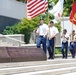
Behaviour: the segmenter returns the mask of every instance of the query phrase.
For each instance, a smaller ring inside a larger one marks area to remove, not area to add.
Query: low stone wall
[[[18,62],[31,61],[39,61],[46,60],[46,56],[42,49],[38,48],[30,48],[16,47],[0,47],[0,63],[5,62]]]
[[[1,45],[1,46],[5,46],[5,43],[8,47],[10,43],[12,47],[13,46],[18,47],[22,45],[20,44],[25,44],[24,39],[24,35],[20,34],[16,34],[14,35],[0,35],[0,39],[1,43],[0,41]]]
[[[15,34],[11,35],[5,35],[6,37],[10,37],[16,39],[24,42],[24,35],[22,34]]]

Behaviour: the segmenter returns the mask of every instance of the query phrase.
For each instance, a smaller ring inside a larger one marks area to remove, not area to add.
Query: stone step
[[[64,75],[76,75],[76,72],[71,72],[73,73],[61,74]]]
[[[20,73],[16,74],[10,74],[13,75],[61,75],[65,73],[67,73],[76,72],[76,67],[70,67],[68,68],[62,68],[49,70],[38,71],[34,72],[25,73],[21,73],[19,74]]]
[[[54,60],[47,61],[37,62],[29,62],[31,63],[28,62],[21,66],[17,66],[7,67],[3,68],[5,67],[1,68],[0,69],[0,74],[3,75],[13,75],[17,74],[21,75],[25,74],[23,75],[36,75],[34,74],[39,75],[43,75],[41,74],[50,75],[62,74],[66,71],[68,73],[72,72],[71,71],[71,69],[74,73],[76,70],[76,66],[75,68],[76,64],[76,60],[74,59],[66,59],[68,60],[64,59],[58,59]],[[60,73],[59,71],[60,69]]]
[[[66,59],[58,58],[59,59],[55,58],[57,59],[51,60],[52,59],[45,61],[37,61],[25,62],[14,62],[10,63],[12,62],[6,63],[0,63],[0,69],[3,68],[9,68],[16,67],[20,67],[27,66],[25,67],[30,66],[36,66],[34,65],[38,66],[36,65],[42,65],[55,64],[67,63],[71,62],[70,63],[76,62],[76,58],[74,59],[70,58]]]

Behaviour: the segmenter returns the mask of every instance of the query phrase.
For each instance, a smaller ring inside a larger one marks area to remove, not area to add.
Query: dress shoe
[[[54,59],[54,57],[53,57],[50,59]]]
[[[51,57],[48,57],[48,59],[51,59]]]

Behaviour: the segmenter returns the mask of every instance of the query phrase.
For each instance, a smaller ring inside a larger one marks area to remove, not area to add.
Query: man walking
[[[48,34],[49,34],[47,43],[47,47],[49,55],[49,58],[47,59],[54,59],[54,43],[55,45],[54,41],[57,34],[59,33],[57,28],[54,26],[54,22],[52,20],[49,25],[49,29]]]
[[[41,17],[40,21],[40,25],[39,26],[35,31],[39,36],[37,42],[37,48],[41,48],[41,43],[43,47],[43,51],[45,52],[46,55],[46,45],[47,35],[48,25],[44,24],[44,21]]]
[[[68,59],[67,58],[68,50],[68,46],[69,34],[68,36],[67,31],[68,30],[64,29],[61,37],[62,39],[62,58]],[[65,49],[65,50],[64,51],[64,49]]]
[[[74,38],[76,34],[74,29],[70,35],[70,45],[69,49],[70,47],[70,51],[73,59],[74,57],[75,59],[75,48],[74,50],[75,42],[75,38]]]
[[[74,41],[74,46],[75,56],[76,54],[76,36],[75,34]],[[74,58],[75,58],[75,57],[74,56]]]

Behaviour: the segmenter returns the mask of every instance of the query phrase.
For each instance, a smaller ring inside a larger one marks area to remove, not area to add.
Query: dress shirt
[[[69,38],[69,34],[64,34],[64,37],[62,37],[62,40],[64,43],[68,41],[66,38]]]
[[[49,34],[50,36],[54,36],[55,34],[59,33],[58,29],[54,26],[52,27],[50,27],[49,31],[50,29]]]
[[[37,34],[38,32],[40,36],[44,36],[46,33],[48,29],[48,25],[44,24],[42,25],[40,25],[37,30]]]

